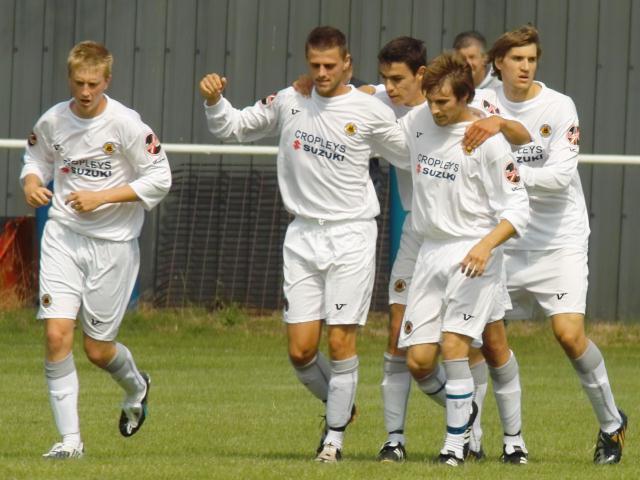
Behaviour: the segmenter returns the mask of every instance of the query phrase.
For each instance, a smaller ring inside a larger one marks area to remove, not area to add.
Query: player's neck
[[[426,97],[422,94],[418,94],[410,100],[405,103],[404,105],[408,107],[414,107],[422,104],[426,101]]]
[[[542,89],[542,88],[538,83],[534,82],[527,88],[523,89],[513,88],[506,84],[503,84],[503,88],[505,96],[508,100],[515,103],[524,102],[532,99],[538,95]]]

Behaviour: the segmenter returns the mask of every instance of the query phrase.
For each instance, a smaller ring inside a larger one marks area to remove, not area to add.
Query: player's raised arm
[[[219,101],[226,86],[227,81],[225,77],[221,77],[218,73],[211,73],[204,76],[200,82],[199,86],[200,92],[209,107],[210,106],[215,105]]]
[[[213,135],[222,140],[227,140],[239,142],[248,142],[271,136],[277,135],[280,105],[279,100],[284,96],[288,96],[284,92],[293,93],[293,89],[285,90],[278,95],[272,94],[258,101],[253,105],[240,110],[234,108],[228,100],[221,94],[227,84],[226,79],[216,74],[209,74],[203,78],[200,84],[200,91],[205,101],[205,113],[209,130]]]

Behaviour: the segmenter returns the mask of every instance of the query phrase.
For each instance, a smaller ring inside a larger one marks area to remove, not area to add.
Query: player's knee
[[[315,347],[307,346],[289,346],[289,357],[292,364],[300,367],[309,364],[315,357],[317,353],[317,349]]]
[[[60,330],[48,329],[45,334],[47,350],[51,356],[52,355],[56,356],[63,353],[66,348],[69,341],[66,334]]]
[[[554,334],[557,340],[565,351],[569,353],[585,349],[582,347],[586,346],[586,337],[584,333],[581,329],[575,329],[555,329]]]
[[[84,346],[84,350],[87,357],[90,362],[95,365],[101,368],[105,368],[109,363],[113,356],[107,349],[93,342],[87,341],[85,339]]]
[[[435,359],[428,358],[427,356],[411,354],[411,351],[407,355],[407,366],[411,374],[415,379],[419,379],[423,378],[431,373],[435,369],[436,365]]]

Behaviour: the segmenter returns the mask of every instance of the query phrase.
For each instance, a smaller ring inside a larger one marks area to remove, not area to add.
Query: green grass
[[[640,327],[633,325],[595,325],[589,333],[603,351],[618,404],[626,410],[631,422],[622,465],[598,468],[591,463],[597,424],[576,377],[544,322],[516,324],[509,327],[512,346],[519,358],[523,388],[524,432],[530,452],[530,464],[523,468],[502,465],[497,461],[501,448],[501,434],[492,392],[488,394],[483,416],[484,444],[489,460],[452,471],[434,463],[444,435],[444,412],[413,387],[407,426],[409,461],[403,465],[379,465],[373,460],[385,437],[379,388],[386,319],[381,315],[373,316],[359,338],[360,382],[357,401],[360,413],[356,423],[348,429],[342,465],[317,465],[311,460],[319,437],[322,407],[296,380],[287,359],[282,325],[277,317],[257,318],[235,310],[213,315],[196,309],[178,313],[146,311],[130,315],[122,326],[120,340],[131,348],[141,368],[151,373],[150,415],[142,431],[130,439],[121,438],[117,426],[121,393],[107,374],[88,364],[77,341],[75,351],[81,386],[79,406],[86,455],[82,460],[66,462],[45,461],[39,457],[57,440],[42,371],[42,327],[29,311],[0,313],[0,479],[237,479],[382,479],[390,478],[541,479],[634,479],[640,476],[639,446],[635,438],[636,419],[640,419],[638,403],[638,376],[640,361]]]

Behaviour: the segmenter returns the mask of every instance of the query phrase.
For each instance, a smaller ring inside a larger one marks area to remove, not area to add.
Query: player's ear
[[[348,52],[345,56],[345,62],[344,71],[346,71],[350,68],[352,67],[352,58],[350,54]]]
[[[418,78],[421,83],[423,79],[426,72],[426,66],[423,65],[419,67],[416,72],[416,78]]]
[[[104,89],[108,88],[112,79],[112,75],[109,75],[105,80],[106,84],[106,88]]]

